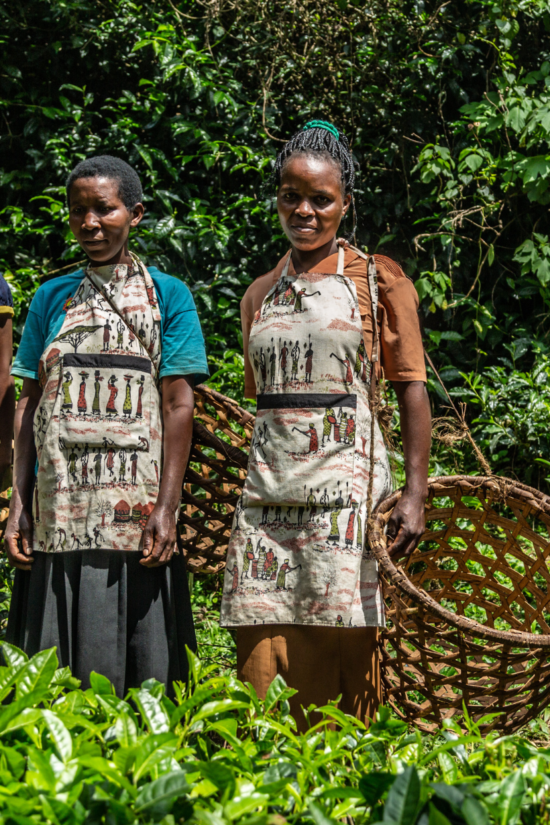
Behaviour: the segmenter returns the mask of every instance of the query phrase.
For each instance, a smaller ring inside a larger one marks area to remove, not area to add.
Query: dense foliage
[[[480,401],[478,434],[492,450],[495,469],[541,485],[547,472],[535,459],[550,460],[550,431],[542,426],[536,437],[517,435],[515,424],[502,417],[486,426],[486,421],[509,404],[509,392],[520,392],[520,408],[527,408],[531,394],[520,378],[547,354],[550,253],[548,208],[550,173],[550,11],[546,0],[472,0],[442,4],[433,0],[282,0],[159,0],[141,5],[130,0],[25,0],[0,6],[2,21],[0,228],[0,266],[6,270],[16,299],[20,334],[30,298],[44,275],[54,275],[82,257],[67,229],[63,182],[76,160],[97,152],[117,153],[136,165],[146,185],[147,218],[134,242],[146,259],[185,279],[193,289],[206,334],[216,384],[240,399],[243,387],[237,302],[251,279],[270,268],[286,248],[273,211],[270,172],[279,143],[312,115],[331,118],[349,132],[358,166],[359,243],[397,258],[417,284],[427,342],[446,380],[461,398],[464,387],[476,386],[480,397],[493,396],[491,412]],[[457,454],[463,469],[472,469],[468,455]],[[443,397],[435,382],[430,384],[435,403]],[[490,369],[501,372],[496,393]],[[538,410],[544,418],[549,402],[542,398]],[[499,439],[493,427],[507,430]]]
[[[238,302],[250,280],[270,268],[286,249],[273,209],[270,174],[276,150],[290,133],[312,117],[331,118],[349,133],[358,167],[358,243],[398,259],[417,286],[427,346],[456,400],[467,401],[473,432],[496,469],[541,487],[550,480],[550,364],[548,310],[550,302],[550,7],[547,0],[369,0],[149,0],[22,0],[0,4],[2,63],[0,75],[0,268],[6,272],[16,303],[16,342],[22,331],[29,302],[42,280],[70,270],[82,257],[67,228],[64,181],[77,160],[101,151],[120,155],[136,166],[145,184],[147,217],[133,243],[144,259],[184,279],[193,291],[206,335],[215,386],[242,401],[242,362]],[[218,582],[195,582],[192,599],[202,661],[191,658],[192,679],[172,700],[154,680],[122,699],[99,674],[85,692],[48,650],[30,660],[8,645],[0,672],[0,819],[10,825],[160,822],[171,825],[188,819],[201,825],[356,822],[407,825],[515,825],[549,821],[548,748],[533,745],[532,735],[550,736],[542,719],[525,736],[481,738],[472,723],[465,738],[450,722],[436,737],[409,732],[384,710],[369,731],[329,706],[307,737],[297,735],[282,680],[275,681],[264,704],[232,676],[236,646],[228,632],[217,628]],[[431,470],[465,472],[476,468],[466,446],[437,447]],[[5,623],[11,581],[4,561],[0,562],[1,624]],[[431,398],[439,414],[446,398],[430,374]]]
[[[477,387],[478,435],[490,449],[495,469],[543,485],[550,448],[549,428],[530,423],[518,428],[504,411],[510,406],[528,410],[532,393],[522,379],[547,352],[550,269],[549,185],[550,83],[550,12],[546,0],[466,0],[462,3],[380,0],[366,4],[351,0],[298,0],[276,3],[271,0],[162,0],[141,5],[127,0],[24,0],[2,6],[1,143],[2,147],[0,265],[6,270],[16,299],[20,334],[30,298],[44,275],[55,276],[82,257],[67,229],[63,182],[76,160],[97,152],[118,153],[136,166],[145,182],[147,217],[134,243],[146,259],[185,279],[193,290],[206,334],[216,385],[242,400],[242,375],[238,302],[248,282],[271,267],[285,249],[273,210],[270,171],[280,142],[312,115],[331,118],[349,133],[358,167],[358,243],[396,257],[415,281],[421,300],[426,339],[444,378],[461,398],[465,388]],[[549,400],[539,398],[537,421],[546,418]],[[463,470],[473,469],[470,457],[457,452]],[[444,398],[436,382],[430,382],[434,403]],[[444,450],[438,456],[439,465],[449,465]]]
[[[331,825],[338,821],[408,825],[509,825],[547,822],[549,817],[548,784],[549,751],[522,736],[481,738],[472,723],[466,736],[450,722],[437,737],[407,732],[406,726],[383,710],[369,730],[331,705],[324,706],[307,735],[298,735],[287,701],[292,692],[278,676],[261,703],[251,688],[230,677],[221,677],[190,655],[191,678],[187,687],[177,685],[174,699],[167,698],[164,686],[151,679],[122,700],[105,677],[92,673],[90,689],[83,691],[67,669],[57,669],[55,650],[46,650],[29,659],[15,647],[3,645],[7,665],[0,668],[0,698],[13,697],[0,714],[0,815],[2,822],[22,824],[83,825],[87,823],[161,823],[169,825],[184,821],[205,825],[240,822],[244,825],[282,825],[286,822]]]

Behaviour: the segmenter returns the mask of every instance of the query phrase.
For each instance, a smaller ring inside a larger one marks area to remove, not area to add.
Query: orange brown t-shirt
[[[418,298],[414,286],[395,262],[385,256],[375,255],[379,297],[377,319],[380,344],[380,362],[386,379],[392,381],[426,381],[426,374],[421,333],[418,315]],[[248,354],[248,342],[253,319],[270,289],[280,279],[286,258],[286,254],[273,270],[255,280],[248,288],[241,302],[241,316],[245,369],[245,397],[256,399],[256,387],[252,367]],[[345,249],[344,274],[355,283],[362,323],[367,356],[371,357],[373,337],[372,305],[367,274],[367,262],[350,249]],[[317,264],[314,271],[320,273],[337,273],[337,252]],[[291,259],[288,275],[295,276],[295,270]]]

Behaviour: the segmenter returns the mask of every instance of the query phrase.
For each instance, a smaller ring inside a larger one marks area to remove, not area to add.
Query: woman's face
[[[120,198],[118,181],[108,178],[99,176],[78,179],[72,184],[70,192],[69,225],[76,239],[91,261],[100,265],[119,263],[127,256],[127,240],[131,227],[137,226],[143,217],[144,209],[140,202],[132,210],[128,209]]]
[[[297,151],[284,165],[281,175],[281,183],[277,196],[277,205],[280,222],[293,247],[305,252],[310,251],[329,243],[335,238],[341,221],[348,210],[351,200],[351,194],[343,195],[340,166],[321,156],[313,156]]]

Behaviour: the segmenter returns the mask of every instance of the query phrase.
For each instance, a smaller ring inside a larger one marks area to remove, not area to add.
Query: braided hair
[[[282,172],[286,164],[294,154],[301,152],[307,155],[324,157],[341,168],[341,177],[344,194],[351,194],[351,206],[353,210],[353,226],[349,238],[353,238],[357,226],[355,205],[353,193],[355,181],[355,167],[348,139],[337,127],[326,121],[315,120],[309,122],[300,130],[296,132],[280,151],[275,161],[274,174],[275,183],[278,188],[281,183]]]

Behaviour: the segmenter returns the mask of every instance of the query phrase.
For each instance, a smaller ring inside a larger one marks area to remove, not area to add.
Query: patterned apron
[[[33,505],[34,528],[33,547],[35,551],[57,552],[96,548],[115,550],[139,550],[142,531],[157,500],[162,451],[162,425],[160,395],[154,378],[160,361],[160,313],[153,281],[142,261],[133,255],[133,266],[120,265],[89,268],[72,299],[65,303],[66,316],[59,333],[46,347],[39,364],[39,381],[43,391],[34,419],[34,434],[38,457],[38,468]],[[116,306],[130,327],[123,323],[105,296]]]
[[[371,440],[375,444],[371,499],[373,506],[391,491],[391,477],[385,446],[377,422],[371,418],[369,395],[372,367],[366,354],[355,284],[344,275],[344,249],[340,245],[336,274],[305,273],[289,277],[290,252],[279,281],[272,287],[255,317],[250,334],[249,352],[257,386],[257,417],[251,445],[247,480],[235,515],[226,566],[221,621],[224,626],[288,623],[349,627],[385,625],[376,564],[364,542],[371,461]],[[377,308],[376,268],[373,259],[367,261],[374,320]]]

